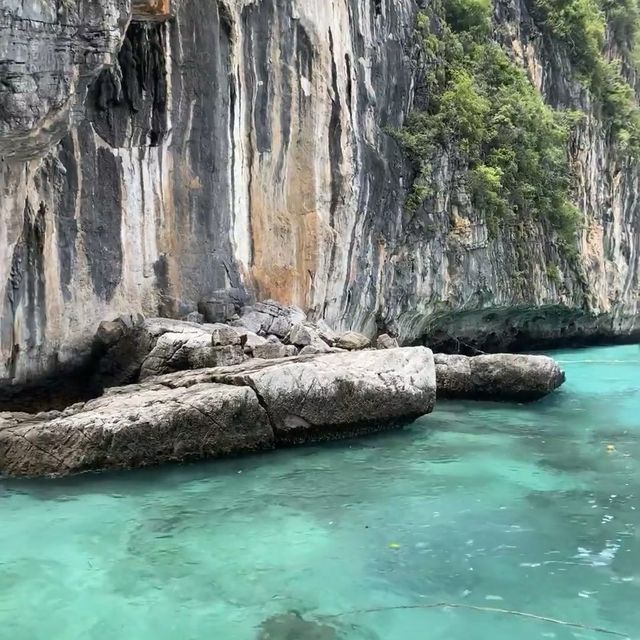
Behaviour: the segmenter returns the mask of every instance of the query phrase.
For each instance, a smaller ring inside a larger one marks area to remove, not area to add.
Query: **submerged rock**
[[[257,640],[338,640],[338,634],[336,628],[316,622],[304,620],[297,612],[291,612],[286,614],[276,615],[266,620],[261,624]]]
[[[541,398],[558,388],[565,382],[565,374],[556,362],[551,358],[543,356],[504,354],[485,355],[472,357],[453,355],[436,354],[435,358],[438,393],[438,397],[449,398],[465,398],[483,400],[500,400],[533,401]]]

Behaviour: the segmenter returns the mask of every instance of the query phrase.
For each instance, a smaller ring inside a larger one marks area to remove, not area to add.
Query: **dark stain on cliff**
[[[165,138],[167,131],[167,75],[165,45],[164,40],[165,26],[161,23],[132,22],[128,29],[115,67],[103,71],[90,87],[87,98],[87,111],[97,133],[113,147],[136,146],[158,146]]]
[[[162,255],[153,263],[153,268],[156,281],[156,287],[160,295],[160,300],[158,306],[158,315],[161,317],[173,317],[176,312],[175,304],[170,295],[170,290],[169,267],[168,261],[166,255]]]
[[[311,86],[313,82],[314,48],[308,33],[302,25],[298,23],[296,26],[296,68],[297,72],[300,98],[299,101],[299,113],[298,115],[300,123],[304,121],[304,112],[308,106],[313,97],[306,95],[304,87],[302,83],[304,77]]]
[[[122,235],[122,194],[121,190],[122,178],[121,159],[116,157],[106,148],[95,148],[90,125],[82,125],[79,130],[82,146],[87,152],[82,167],[82,182],[80,212],[80,221],[85,251],[93,287],[97,295],[106,301],[111,300],[121,279],[123,262]]]
[[[251,84],[247,87],[249,95],[253,95],[253,122],[258,153],[263,153],[271,150],[272,142],[271,124],[272,114],[272,86],[270,53],[274,16],[274,9],[273,0],[263,0],[261,3],[244,6],[242,13],[242,20],[245,33],[252,35],[245,38],[245,60],[253,64],[253,74],[249,74]]]
[[[279,13],[278,32],[283,35],[278,42],[280,59],[280,64],[282,71],[280,75],[281,82],[280,89],[280,134],[282,139],[280,145],[278,161],[276,165],[276,175],[281,175],[286,159],[291,138],[292,128],[293,87],[292,76],[293,65],[296,54],[296,33],[289,15],[288,10],[281,11]]]
[[[176,21],[168,24],[172,55],[172,131],[170,152],[177,160],[172,177],[172,198],[170,215],[160,245],[170,265],[172,295],[180,300],[172,302],[179,306],[182,301],[196,302],[212,291],[229,286],[238,286],[240,277],[234,262],[229,232],[232,225],[232,183],[229,179],[233,140],[232,108],[243,98],[239,87],[234,86],[238,74],[230,63],[231,39],[235,30],[229,13],[218,0],[201,0],[197,2],[176,3]]]
[[[46,230],[46,210],[43,202],[35,211],[30,202],[25,200],[24,219],[22,232],[14,248],[4,304],[3,319],[0,334],[3,350],[11,355],[8,365],[9,377],[14,378],[16,360],[20,351],[32,352],[42,344],[46,324],[45,269],[44,247]],[[24,344],[16,343],[15,324],[19,314],[22,319],[23,326],[22,333],[26,336]]]
[[[58,149],[58,157],[61,168],[55,177],[55,208],[53,212],[58,240],[57,246],[60,274],[61,289],[65,300],[71,300],[71,292],[70,288],[73,272],[73,266],[76,256],[75,246],[78,230],[75,214],[77,195],[79,187],[78,176],[78,169],[74,153],[74,144],[73,139],[69,134],[60,143]]]
[[[333,34],[330,29],[329,34],[330,49],[332,60],[332,105],[328,136],[329,136],[329,155],[331,166],[331,193],[330,216],[330,225],[334,227],[334,216],[343,192],[343,182],[341,166],[343,160],[342,147],[342,135],[340,95],[338,85],[338,76],[334,50]]]

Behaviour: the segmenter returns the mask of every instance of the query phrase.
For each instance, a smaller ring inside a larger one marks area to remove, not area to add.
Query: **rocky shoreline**
[[[552,359],[540,356],[495,355],[474,357],[435,355],[427,347],[399,347],[393,336],[380,335],[373,345],[368,337],[352,332],[338,334],[325,324],[308,322],[300,310],[269,302],[249,307],[228,323],[203,323],[204,317],[191,317],[182,321],[159,318],[123,317],[101,324],[95,337],[100,357],[94,376],[103,393],[95,399],[74,404],[61,411],[0,413],[0,474],[10,476],[64,475],[86,471],[135,468],[164,463],[221,457],[371,433],[403,423],[433,411],[437,397],[530,401],[550,393],[564,382],[564,374]]]

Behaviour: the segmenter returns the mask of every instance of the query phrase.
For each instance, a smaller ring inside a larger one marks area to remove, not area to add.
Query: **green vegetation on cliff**
[[[499,225],[518,222],[526,216],[543,217],[549,220],[568,245],[575,233],[578,215],[568,196],[570,175],[566,149],[570,123],[576,115],[556,112],[546,105],[523,71],[490,37],[492,4],[490,0],[448,0],[435,7],[434,14],[420,13],[417,23],[427,66],[424,91],[427,101],[425,108],[412,113],[398,137],[415,164],[417,178],[407,203],[407,208],[415,210],[428,195],[432,175],[431,158],[438,149],[451,149],[467,164],[466,186],[475,206],[483,211],[491,230],[495,232]],[[434,34],[434,18],[439,34]]]
[[[475,207],[483,212],[491,231],[495,232],[499,226],[515,224],[527,219],[540,219],[550,222],[567,249],[573,246],[580,215],[571,201],[571,174],[567,142],[571,131],[584,115],[578,111],[556,110],[547,105],[522,68],[492,38],[493,0],[434,0],[427,11],[419,12],[416,29],[420,40],[425,77],[420,108],[410,115],[404,128],[395,134],[415,164],[416,178],[407,202],[407,209],[415,211],[431,193],[434,158],[445,151],[458,157],[462,179]],[[530,0],[528,4],[535,22],[554,47],[564,49],[582,82],[588,87],[614,140],[624,152],[640,150],[640,115],[633,90],[624,78],[620,61],[608,61],[603,52],[608,28],[621,53],[630,60],[640,30],[639,0]]]
[[[635,153],[640,149],[640,112],[637,106],[634,91],[622,74],[623,62],[617,59],[610,60],[604,55],[605,39],[608,28],[621,52],[628,58],[633,59],[636,49],[636,43],[640,29],[640,12],[638,0],[535,0],[530,4],[533,18],[551,42],[557,43],[564,48],[579,75],[579,79],[588,87],[595,100],[601,107],[603,120],[608,126],[614,140],[618,142],[623,150]]]

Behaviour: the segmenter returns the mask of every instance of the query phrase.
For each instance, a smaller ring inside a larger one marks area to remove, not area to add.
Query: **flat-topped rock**
[[[390,421],[420,416],[432,412],[435,402],[435,370],[433,356],[429,349],[421,347],[373,351],[335,353],[269,361],[251,360],[234,367],[187,371],[157,378],[156,381],[169,386],[216,382],[250,387],[255,390],[269,414],[278,443],[292,444],[339,437],[350,437],[364,431],[369,432],[383,427]]]
[[[0,414],[0,474],[20,476],[60,475],[92,470],[132,468],[167,462],[216,457],[315,441],[349,437],[379,430],[432,411],[436,393],[434,360],[430,349],[418,348],[327,354],[272,360],[249,360],[239,365],[184,371],[153,378],[141,383],[110,389],[98,399],[74,405],[64,411],[41,414]]]
[[[533,401],[541,398],[560,387],[565,381],[565,374],[553,359],[545,356],[504,354],[484,355],[472,357],[453,355],[435,354],[438,397],[445,398],[463,398],[480,400]]]
[[[0,473],[13,476],[61,475],[92,470],[120,469],[140,467],[167,462],[219,457],[225,455],[274,448],[274,437],[266,413],[251,389],[227,385],[205,384],[173,388],[155,384],[119,388],[98,399],[79,405],[56,417],[0,414]]]

